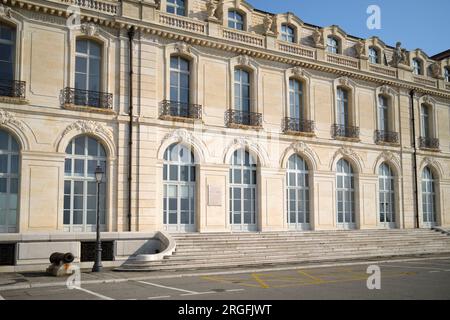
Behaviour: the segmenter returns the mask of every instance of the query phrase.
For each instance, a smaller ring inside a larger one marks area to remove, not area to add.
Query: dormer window
[[[244,30],[244,18],[241,14],[234,10],[230,10],[228,14],[228,27],[233,29],[240,30]]]
[[[423,74],[422,65],[422,61],[418,59],[413,59],[412,63],[413,69],[413,73],[416,75],[421,75]]]
[[[450,82],[450,67],[445,67],[444,70],[444,78],[446,82]]]
[[[177,15],[184,16],[186,15],[186,11],[185,0],[167,0],[167,9],[166,9],[168,13],[176,14]]]
[[[294,43],[295,41],[295,29],[286,24],[282,24],[281,29],[281,38],[282,40],[287,42]]]
[[[339,42],[336,38],[332,37],[328,37],[327,40],[327,50],[328,52],[336,54],[340,53],[339,50]]]
[[[373,47],[370,47],[369,50],[369,62],[374,64],[378,64],[380,63],[380,59],[379,54],[377,49]]]

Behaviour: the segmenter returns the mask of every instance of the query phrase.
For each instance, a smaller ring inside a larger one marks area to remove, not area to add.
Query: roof
[[[435,55],[431,57],[431,59],[439,61],[443,60],[450,57],[450,49],[447,50],[442,52]]]

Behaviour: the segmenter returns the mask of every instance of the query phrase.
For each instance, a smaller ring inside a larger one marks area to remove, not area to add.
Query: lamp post
[[[102,251],[100,235],[100,214],[99,210],[100,196],[100,185],[102,181],[104,173],[101,167],[97,166],[95,171],[95,175],[97,186],[97,199],[96,222],[96,248],[95,261],[92,270],[92,272],[101,272],[102,266],[103,268],[101,259]]]

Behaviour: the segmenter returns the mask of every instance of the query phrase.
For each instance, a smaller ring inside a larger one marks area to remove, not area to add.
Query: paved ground
[[[42,274],[0,274],[0,300],[34,299],[65,300],[94,300],[98,299],[143,300],[290,300],[315,299],[450,299],[450,257],[372,262],[360,264],[342,264],[331,266],[296,266],[267,270],[218,270],[188,274],[170,273],[122,273],[110,271],[100,274],[81,273],[80,288],[75,281],[75,288],[70,289],[65,284],[66,279],[46,277]],[[368,290],[367,285],[368,276],[367,271],[368,265],[377,265],[381,272],[381,290]]]

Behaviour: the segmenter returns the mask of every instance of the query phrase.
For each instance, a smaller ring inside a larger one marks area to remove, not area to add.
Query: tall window
[[[380,223],[395,223],[395,202],[394,175],[390,167],[384,162],[379,169],[379,197]]]
[[[344,225],[344,227],[350,228],[354,228],[355,220],[355,215],[354,188],[354,177],[353,170],[349,162],[343,159],[341,159],[337,164],[337,214],[338,212],[337,220],[338,224]]]
[[[101,166],[104,172],[106,172],[106,154],[104,148],[96,139],[84,135],[75,138],[70,142],[66,149],[64,192],[64,227],[65,231],[83,232],[90,232],[95,231],[96,223],[97,197],[97,185],[95,175],[96,166]],[[105,228],[105,219],[106,189],[107,179],[104,177],[100,187],[100,199],[99,204],[100,224],[103,229]]]
[[[349,125],[349,109],[348,92],[347,90],[342,88],[338,88],[337,91],[337,119],[338,125],[340,125],[346,127]]]
[[[444,77],[446,82],[450,82],[450,67],[445,67],[444,70]]]
[[[8,133],[6,131],[0,130],[0,233],[12,233],[16,232],[18,200],[19,182],[19,147],[15,139]]]
[[[189,104],[190,100],[190,65],[189,61],[178,56],[172,56],[170,59],[170,100],[176,102],[180,103],[180,105],[184,105],[184,109]]]
[[[416,75],[421,75],[423,74],[422,65],[422,61],[418,59],[413,59],[412,63],[413,67],[413,73]]]
[[[231,28],[239,30],[244,30],[244,18],[241,14],[234,10],[230,10],[228,13],[228,27]]]
[[[76,62],[75,85],[75,89],[94,91],[100,91],[101,86],[100,82],[101,74],[101,45],[91,40],[80,39],[76,41]]]
[[[371,47],[369,49],[369,62],[376,64],[380,63],[380,60],[377,48]]]
[[[304,114],[303,105],[303,83],[295,79],[290,79],[289,82],[289,86],[290,108],[290,116],[291,118],[302,119]]]
[[[436,203],[435,184],[435,180],[432,172],[429,167],[425,167],[422,174],[422,199],[423,223],[429,223],[433,224],[437,221],[436,218]]]
[[[287,195],[288,223],[291,229],[309,229],[310,220],[309,197],[309,174],[308,167],[305,161],[296,154],[290,157],[288,161],[288,166],[286,175],[287,187]]]
[[[230,223],[233,229],[244,231],[256,231],[256,195],[257,177],[256,173],[257,163],[246,149],[239,149],[234,152],[230,170]]]
[[[12,86],[11,81],[16,80],[14,79],[15,59],[15,29],[7,25],[0,23],[0,95],[10,96],[11,86]]]
[[[426,138],[430,138],[431,136],[431,127],[430,125],[431,121],[430,108],[428,105],[424,104],[422,104],[421,107],[421,121],[422,133],[422,137]]]
[[[195,231],[195,209],[196,175],[195,160],[193,152],[186,147],[180,144],[173,144],[166,150],[164,155],[163,176],[163,186],[164,190],[163,205],[163,223],[167,231],[175,231],[190,232]]]
[[[379,98],[378,108],[379,126],[379,130],[382,131],[388,131],[389,129],[389,123],[388,110],[389,112],[388,105],[388,99],[386,96],[380,95]]]
[[[328,37],[327,40],[327,50],[328,52],[336,54],[340,53],[339,50],[339,43],[337,39],[333,37]]]
[[[185,16],[185,1],[183,0],[167,0],[167,12],[170,13],[182,16]]]
[[[295,42],[295,32],[293,28],[286,24],[282,24],[281,27],[281,39],[288,42],[293,43]]]
[[[242,69],[237,68],[234,72],[234,84],[235,106],[235,110],[246,112],[250,112],[250,73]]]

